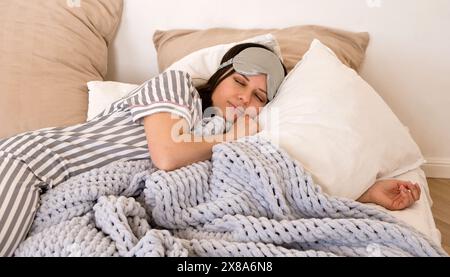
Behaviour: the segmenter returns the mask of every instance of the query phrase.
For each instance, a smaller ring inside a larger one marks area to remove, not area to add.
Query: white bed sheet
[[[394,179],[408,180],[412,182],[420,184],[422,189],[422,193],[420,198],[413,206],[401,211],[389,211],[380,206],[373,204],[369,204],[388,212],[390,214],[414,227],[427,236],[438,245],[441,245],[441,233],[437,228],[431,210],[432,200],[429,191],[428,185],[424,171],[420,167],[406,173],[393,177]]]

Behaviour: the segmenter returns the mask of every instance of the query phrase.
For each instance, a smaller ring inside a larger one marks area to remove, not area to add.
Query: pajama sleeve
[[[147,81],[130,96],[127,100],[134,123],[142,124],[143,118],[156,113],[167,112],[184,118],[188,123],[191,129],[194,123],[194,113],[195,109],[198,105],[199,99],[198,93],[193,85],[192,80],[188,73],[180,71],[166,71],[154,78]]]

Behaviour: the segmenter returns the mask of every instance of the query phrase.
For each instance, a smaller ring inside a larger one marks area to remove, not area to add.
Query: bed
[[[76,1],[46,7],[66,16],[73,16],[73,11],[82,15],[82,22],[70,21],[66,24],[82,24],[83,38],[73,52],[44,51],[42,63],[33,68],[43,68],[53,61],[55,72],[32,72],[39,81],[37,88],[45,93],[37,98],[43,105],[36,105],[36,98],[25,105],[31,113],[6,121],[0,136],[5,137],[24,131],[46,127],[76,124],[89,120],[114,101],[126,95],[143,81],[165,70],[189,71],[197,85],[203,83],[218,66],[219,58],[233,44],[249,40],[267,45],[283,58],[291,72],[283,87],[283,97],[276,98],[261,116],[263,142],[245,141],[216,149],[217,156],[258,147],[274,149],[289,168],[294,168],[309,190],[308,197],[299,206],[313,203],[309,221],[297,223],[293,217],[307,210],[274,212],[271,207],[259,213],[229,213],[227,217],[204,221],[199,228],[182,232],[180,226],[198,226],[192,223],[166,220],[157,212],[148,218],[159,206],[144,191],[164,187],[173,188],[181,176],[204,179],[211,165],[205,162],[172,173],[150,172],[165,185],[159,185],[144,172],[148,165],[142,163],[118,164],[133,186],[110,191],[110,195],[94,194],[76,195],[69,208],[54,199],[73,193],[69,185],[84,184],[90,174],[100,174],[102,169],[71,179],[43,195],[40,212],[29,236],[18,249],[17,256],[43,256],[47,255],[76,256],[184,256],[245,255],[313,256],[348,255],[427,256],[446,255],[439,248],[441,239],[431,212],[432,201],[424,172],[420,167],[424,162],[422,154],[408,131],[377,93],[359,74],[369,42],[369,34],[315,25],[307,25],[266,29],[229,28],[152,30],[157,59],[147,62],[148,54],[140,60],[133,60],[134,68],[125,62],[126,55],[115,56],[132,48],[125,40],[131,12],[138,14],[139,3],[126,1],[124,11],[121,1],[104,0],[96,6],[84,6]],[[347,201],[362,194],[375,179],[394,178],[420,183],[423,196],[412,207],[402,211],[388,211],[377,205],[357,205]],[[293,226],[299,230],[305,226],[319,226],[317,230],[304,233],[316,235],[331,226],[342,227],[342,239],[331,234],[315,248],[318,238],[305,241],[303,246],[296,245],[301,239],[286,240],[275,230],[277,235],[264,240],[262,235],[256,239],[233,231],[237,224],[260,226]],[[374,252],[357,235],[367,235],[378,240],[383,227],[389,238],[374,244],[380,251]],[[11,91],[23,91],[20,81],[23,76],[10,71],[6,77]],[[43,8],[22,2],[16,6],[22,9],[26,5],[30,14],[43,12]],[[259,156],[251,152],[249,160],[270,160],[270,154]],[[356,226],[367,226],[367,233],[350,228],[352,220],[356,220]],[[251,170],[242,172],[237,182],[249,181],[244,175],[254,176]],[[124,214],[111,215],[111,207],[122,207]],[[2,112],[16,115],[7,102]],[[260,218],[251,223],[250,216],[271,219],[270,224]],[[203,210],[196,205],[180,207],[178,211],[189,208]],[[287,111],[278,117],[273,112],[278,108]],[[104,20],[94,21],[100,8]],[[161,232],[153,232],[151,226],[165,227]],[[330,209],[321,215],[325,203],[330,203]],[[378,221],[372,226],[368,223],[371,215]],[[216,163],[226,168],[226,158],[222,163],[218,157]],[[47,214],[59,212],[52,222]],[[65,37],[73,39],[74,35],[63,30]],[[96,42],[96,53],[87,47]],[[288,174],[277,168],[273,174]],[[368,122],[375,126],[373,130],[366,128]],[[222,253],[214,245],[229,250]],[[186,188],[197,188],[195,184],[187,184]],[[126,14],[119,27],[122,11]],[[54,82],[58,77],[68,82]],[[409,242],[406,233],[415,239]],[[58,92],[62,95],[50,101]],[[123,215],[129,218],[129,222],[123,221]],[[34,36],[23,38],[36,41]],[[11,96],[13,103],[21,102]],[[339,92],[338,98],[330,92]],[[177,230],[174,235],[169,227]],[[395,239],[400,232],[402,239]],[[276,116],[277,122],[269,121]],[[120,245],[121,237],[126,243]],[[47,27],[56,22],[49,21]],[[116,82],[105,82],[108,78]],[[311,122],[320,123],[313,127]],[[140,201],[148,204],[139,206]],[[153,66],[147,71],[148,64]]]

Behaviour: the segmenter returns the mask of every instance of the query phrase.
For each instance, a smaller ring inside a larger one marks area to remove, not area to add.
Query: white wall
[[[369,31],[371,39],[361,73],[362,77],[372,85],[384,99],[404,124],[408,127],[429,163],[425,167],[428,176],[443,177],[450,178],[450,6],[450,0],[347,0],[343,1],[329,0],[194,0],[187,1],[176,0],[125,0],[123,17],[117,36],[111,47],[108,79],[124,82],[140,83],[157,74],[156,54],[152,41],[153,32],[157,29],[226,27],[247,28],[281,28],[295,25],[316,24],[356,31]]]

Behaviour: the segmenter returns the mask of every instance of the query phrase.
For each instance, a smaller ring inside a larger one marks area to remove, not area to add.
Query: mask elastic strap
[[[218,70],[219,70],[233,63],[233,59],[234,58],[230,59],[219,66]]]

